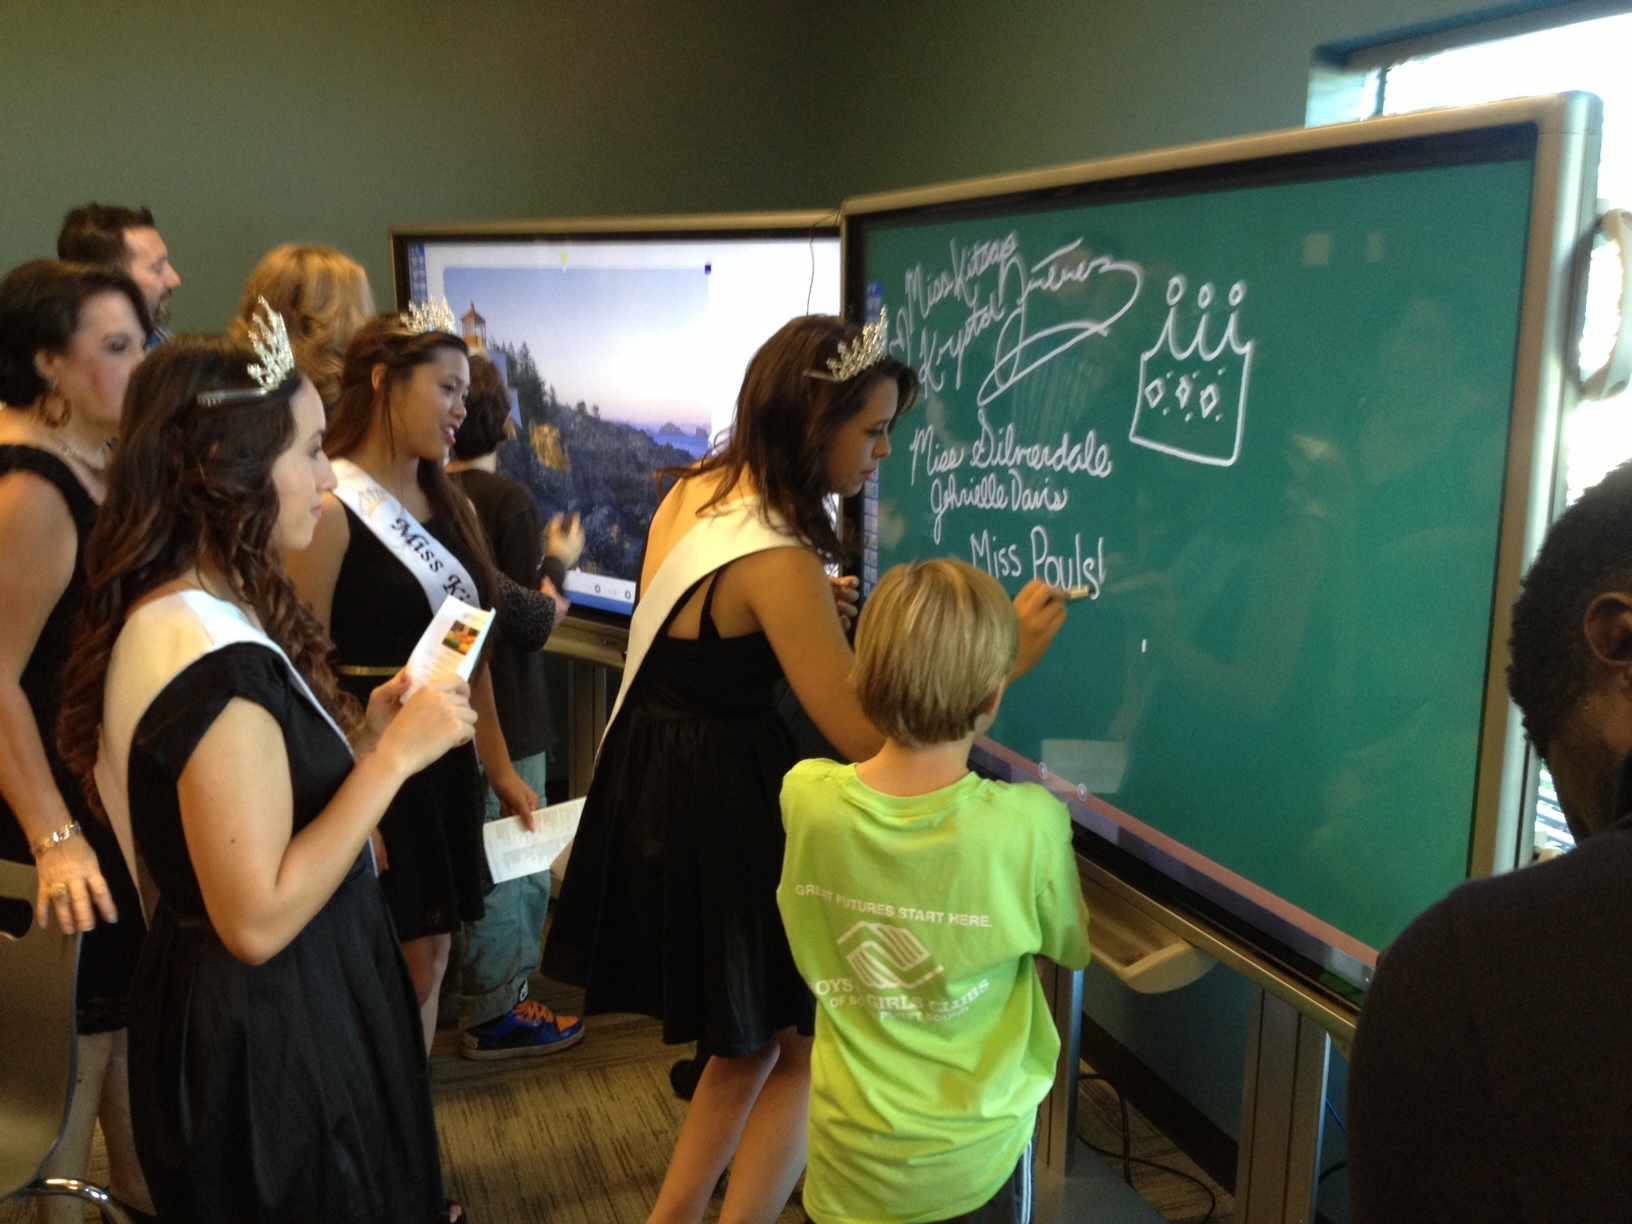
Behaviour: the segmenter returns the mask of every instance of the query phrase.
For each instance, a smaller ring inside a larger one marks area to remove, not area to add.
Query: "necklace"
[[[77,461],[91,471],[100,474],[104,472],[108,461],[108,453],[106,447],[102,448],[101,460],[86,455],[67,442],[57,430],[48,427],[48,432],[54,445],[67,457]]]

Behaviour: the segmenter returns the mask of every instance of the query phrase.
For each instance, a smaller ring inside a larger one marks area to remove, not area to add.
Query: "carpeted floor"
[[[570,1050],[538,1059],[476,1062],[457,1055],[457,1031],[440,1032],[433,1050],[433,1084],[449,1190],[466,1205],[475,1224],[545,1221],[556,1224],[642,1224],[655,1198],[687,1105],[674,1097],[668,1078],[669,1065],[690,1050],[662,1044],[658,1022],[636,1016],[601,1016],[589,1020],[584,1039]],[[535,977],[531,993],[560,1012],[575,1011],[581,992]],[[806,1216],[794,1205],[781,1215],[779,1224],[803,1224]],[[716,1220],[720,1203],[716,1199],[704,1219]]]
[[[1131,1185],[1167,1220],[1176,1224],[1233,1224],[1233,1198],[1132,1107],[1128,1111]],[[1119,1176],[1124,1175],[1121,1110],[1115,1090],[1104,1082],[1087,1078],[1092,1069],[1083,1064],[1084,1076],[1079,1083],[1077,1130],[1083,1140],[1100,1151],[1102,1160]]]
[[[574,1048],[540,1059],[480,1062],[462,1059],[457,1052],[457,1031],[439,1033],[432,1057],[434,1092],[449,1189],[466,1206],[475,1224],[641,1224],[654,1200],[686,1106],[673,1096],[668,1080],[668,1066],[686,1051],[662,1044],[657,1022],[638,1017],[612,1016],[591,1019],[584,1039]],[[1208,1209],[1207,1193],[1174,1175],[1135,1164],[1133,1186],[1170,1221],[1199,1224]],[[1121,1153],[1121,1118],[1114,1094],[1106,1085],[1084,1080],[1079,1101],[1079,1133],[1092,1144]],[[1133,1155],[1177,1168],[1196,1177],[1206,1177],[1135,1111],[1129,1111]],[[576,991],[537,977],[533,994],[561,1012],[574,1011]],[[1221,1189],[1211,1186],[1218,1199],[1210,1224],[1229,1224],[1232,1204]],[[30,1217],[20,1204],[0,1204],[0,1224],[24,1224]],[[89,1172],[91,1180],[105,1184],[105,1157],[98,1141]],[[790,1204],[777,1224],[805,1224],[804,1212]],[[1120,1174],[1120,1156],[1104,1158]],[[717,1219],[717,1198],[704,1219]]]

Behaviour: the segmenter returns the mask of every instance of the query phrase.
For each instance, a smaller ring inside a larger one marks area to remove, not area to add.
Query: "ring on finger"
[[[69,889],[67,885],[59,883],[51,890],[50,896],[53,900],[60,901],[66,899],[69,894]]]

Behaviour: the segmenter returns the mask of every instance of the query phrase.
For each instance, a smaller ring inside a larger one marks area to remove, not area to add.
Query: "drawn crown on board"
[[[1207,338],[1217,294],[1212,282],[1204,283],[1195,295],[1194,308],[1200,312],[1193,337],[1181,346],[1178,337],[1179,317],[1187,291],[1186,277],[1174,274],[1167,286],[1168,313],[1156,343],[1142,355],[1137,397],[1129,441],[1184,460],[1216,466],[1232,466],[1240,456],[1246,416],[1249,374],[1255,341],[1239,339],[1239,309],[1247,294],[1246,282],[1236,281],[1225,296],[1231,313],[1216,343]]]

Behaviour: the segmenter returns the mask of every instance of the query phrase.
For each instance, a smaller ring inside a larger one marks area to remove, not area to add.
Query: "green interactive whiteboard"
[[[1303,931],[1362,966],[1452,885],[1499,862],[1503,802],[1513,830],[1525,767],[1501,684],[1507,616],[1520,567],[1550,507],[1572,249],[1590,223],[1591,169],[1559,147],[1595,139],[1593,101],[1578,96],[1304,132],[1031,176],[851,202],[845,209],[846,302],[854,317],[887,318],[891,351],[917,368],[925,390],[864,500],[865,586],[899,560],[953,554],[989,570],[1013,592],[1034,576],[1084,592],[1044,662],[1008,693],[985,754],[1076,799],[1079,822],[1151,851],[1141,856]]]

